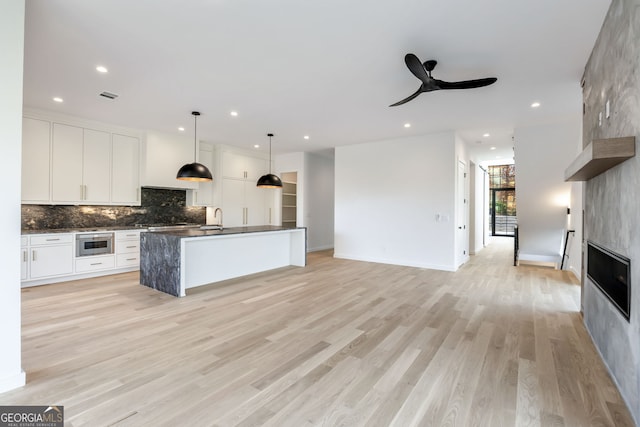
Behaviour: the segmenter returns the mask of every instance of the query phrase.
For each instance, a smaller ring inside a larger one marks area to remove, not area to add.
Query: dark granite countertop
[[[197,237],[221,235],[226,235],[261,232],[280,231],[292,230],[291,228],[276,226],[247,226],[243,227],[232,227],[220,229],[215,229],[203,230],[199,228],[191,228],[179,230],[164,230],[149,232],[152,234],[160,234],[183,238],[192,237]]]
[[[147,231],[147,229],[145,228],[133,226],[110,226],[108,227],[99,227],[77,228],[66,228],[50,229],[28,230],[21,230],[21,235],[40,234],[69,233],[92,232],[106,232],[111,231],[132,230],[136,230]]]

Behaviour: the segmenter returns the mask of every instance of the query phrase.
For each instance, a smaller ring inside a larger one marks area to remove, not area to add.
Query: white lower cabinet
[[[126,231],[116,232],[116,267],[139,267],[140,261],[140,231],[134,230]]]
[[[100,255],[98,256],[89,256],[76,259],[75,264],[75,273],[84,273],[108,269],[113,269],[115,265],[114,255]]]
[[[80,278],[89,277],[133,271],[139,268],[140,258],[140,229],[115,231],[115,245],[113,254],[109,254],[77,257],[75,251],[76,233],[59,233],[26,235],[21,237],[21,278],[23,286],[31,286],[58,282]]]
[[[74,248],[73,244],[74,234],[59,234],[35,235],[30,237],[29,260],[28,270],[30,279],[35,279],[53,276],[67,275],[73,273],[73,268]]]
[[[26,280],[28,277],[29,252],[28,247],[28,238],[22,235],[21,240],[21,255],[20,253],[21,261],[21,280]]]

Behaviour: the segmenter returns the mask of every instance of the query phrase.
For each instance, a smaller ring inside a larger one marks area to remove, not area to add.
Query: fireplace
[[[589,241],[587,251],[587,274],[590,279],[614,305],[627,321],[629,321],[630,315],[630,299],[631,295],[630,276],[630,260],[603,247]]]

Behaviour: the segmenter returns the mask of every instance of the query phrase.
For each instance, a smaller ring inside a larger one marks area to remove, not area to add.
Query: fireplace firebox
[[[630,274],[630,260],[622,255],[613,252],[590,241],[587,243],[587,274],[589,278],[612,303],[625,318],[628,322],[630,317],[630,303],[631,297]]]

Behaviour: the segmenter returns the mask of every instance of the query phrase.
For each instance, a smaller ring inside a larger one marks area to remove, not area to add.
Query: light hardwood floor
[[[429,426],[633,426],[633,422],[594,348],[579,316],[579,287],[568,273],[537,267],[512,267],[512,239],[498,239],[455,273],[334,259],[330,252],[310,253],[307,268],[292,267],[196,289],[180,300],[138,285],[136,273],[23,289],[23,366],[28,375],[26,387],[0,395],[0,404],[64,405],[67,426],[255,426]]]

